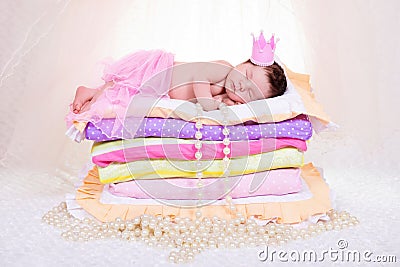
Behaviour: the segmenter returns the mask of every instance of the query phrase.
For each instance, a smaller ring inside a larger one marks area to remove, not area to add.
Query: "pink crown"
[[[276,46],[276,44],[279,40],[278,38],[276,41],[273,33],[268,43],[265,39],[262,30],[258,39],[254,38],[254,34],[252,34],[253,38],[253,42],[252,55],[250,59],[253,64],[260,66],[269,66],[273,64],[274,62],[274,54]]]

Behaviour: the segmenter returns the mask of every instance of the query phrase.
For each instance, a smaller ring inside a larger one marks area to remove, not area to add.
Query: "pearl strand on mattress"
[[[224,136],[223,143],[225,146],[223,149],[224,158],[223,159],[223,171],[224,187],[225,199],[231,211],[234,212],[236,209],[232,201],[232,197],[229,195],[230,189],[228,185],[230,180],[229,175],[230,177],[230,172],[229,168],[230,158],[227,156],[231,153],[229,146],[230,146],[229,129],[227,128],[228,120],[228,115],[229,111],[224,103],[221,103],[219,107],[221,111],[223,116],[223,120],[222,123],[224,127],[222,131],[222,132]]]
[[[222,131],[224,136],[223,143],[225,146],[223,149],[224,158],[223,159],[223,167],[224,191],[225,199],[231,211],[234,212],[236,209],[232,201],[232,197],[228,194],[230,190],[228,184],[230,180],[229,178],[230,174],[229,167],[230,159],[228,156],[231,152],[229,147],[231,143],[229,137],[229,129],[227,128],[228,120],[228,115],[229,111],[225,104],[221,103],[219,107],[223,115],[223,119],[222,123],[224,127]],[[202,142],[201,143],[202,135],[201,130],[203,127],[201,120],[201,118],[203,111],[202,106],[198,103],[196,104],[197,116],[197,120],[195,124],[196,131],[195,135],[196,141],[195,146],[196,150],[195,154],[196,162],[196,169],[197,187],[199,188],[198,199],[198,206],[201,206],[201,202],[203,194],[200,190],[203,186],[202,178],[203,174],[200,169],[202,166],[201,162],[202,154],[201,152]],[[200,209],[196,213],[196,217],[199,218],[202,216]],[[239,213],[237,216],[241,219],[242,215]]]
[[[197,120],[195,124],[196,131],[195,136],[196,140],[195,143],[196,153],[195,151],[196,165],[196,172],[197,184],[196,184],[199,191],[198,192],[198,200],[197,205],[198,209],[196,212],[196,217],[199,218],[202,216],[200,208],[202,204],[201,202],[202,200],[203,195],[202,190],[203,184],[202,180],[203,176],[201,158],[202,158],[202,154],[201,150],[202,146],[202,135],[201,130],[203,127],[201,120],[201,118],[203,111],[202,106],[198,103],[196,104],[197,116]]]

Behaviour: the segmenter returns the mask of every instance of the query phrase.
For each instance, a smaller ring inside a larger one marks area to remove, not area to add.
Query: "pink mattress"
[[[302,186],[299,168],[287,168],[283,169],[279,169],[238,176],[229,177],[229,181],[225,181],[225,178],[203,178],[201,182],[205,185],[200,189],[197,186],[197,179],[175,178],[148,180],[135,180],[127,182],[117,183],[113,183],[106,185],[105,189],[115,196],[143,199],[151,199],[187,200],[196,200],[200,191],[203,193],[203,199],[208,199],[215,200],[224,198],[225,194],[227,188],[231,190],[229,194],[232,198],[243,198],[256,196],[277,195],[281,195],[299,192]]]

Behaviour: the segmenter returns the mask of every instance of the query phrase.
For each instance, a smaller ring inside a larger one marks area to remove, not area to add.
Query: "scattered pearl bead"
[[[211,218],[204,217],[200,220],[202,214],[200,210],[195,211],[195,220],[176,216],[173,221],[170,217],[143,215],[128,221],[118,218],[107,223],[100,223],[92,219],[86,218],[82,220],[73,217],[67,210],[65,201],[42,216],[42,220],[47,223],[63,230],[61,237],[66,240],[82,242],[86,242],[90,240],[110,238],[117,238],[125,240],[140,240],[150,246],[154,247],[173,248],[178,249],[179,253],[172,251],[167,260],[177,263],[193,261],[194,256],[206,248],[212,249],[219,248],[236,248],[251,247],[267,243],[271,245],[282,245],[291,240],[310,238],[325,231],[338,230],[353,226],[359,223],[358,219],[347,212],[332,211],[327,214],[331,220],[324,222],[320,221],[316,224],[310,224],[307,228],[298,230],[290,226],[269,223],[264,226],[259,226],[253,218],[246,219],[240,212],[232,213],[237,216],[229,221],[215,216]],[[232,202],[231,198],[227,195],[226,202]]]

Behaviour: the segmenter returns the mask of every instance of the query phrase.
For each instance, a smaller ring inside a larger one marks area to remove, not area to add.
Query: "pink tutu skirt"
[[[114,85],[106,89],[90,107],[87,111],[78,114],[72,113],[72,104],[69,113],[65,119],[69,128],[75,122],[91,122],[96,125],[105,117],[110,117],[109,114],[115,114],[116,121],[116,125],[114,125],[115,131],[111,131],[111,136],[123,124],[126,112],[132,100],[135,95],[140,95],[157,98],[163,98],[168,97],[168,91],[170,86],[172,74],[172,68],[174,61],[174,55],[170,53],[160,50],[140,50],[113,62],[103,62],[105,65],[102,78],[105,82],[113,81]]]

